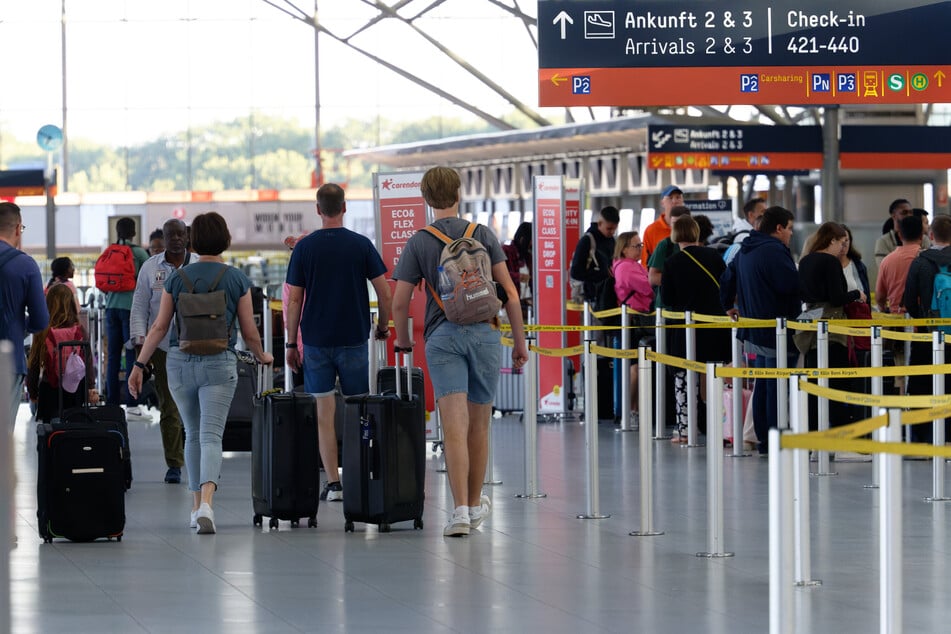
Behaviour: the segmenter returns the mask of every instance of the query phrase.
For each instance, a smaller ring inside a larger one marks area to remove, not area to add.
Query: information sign
[[[395,284],[391,276],[407,241],[420,229],[430,223],[428,209],[419,188],[423,172],[404,172],[400,173],[374,173],[374,198],[377,219],[376,234],[376,245],[387,269],[386,275],[393,291]],[[411,336],[417,344],[413,351],[414,366],[426,368],[425,347],[422,343],[425,323],[426,291],[418,289],[414,291],[409,311],[413,326]],[[424,372],[425,398],[428,412],[433,410],[435,401],[429,372]],[[387,346],[388,363],[395,364],[395,355],[392,350],[396,335],[392,331]],[[426,438],[436,437],[435,418],[427,417]]]
[[[821,128],[817,126],[691,125],[649,125],[648,130],[648,161],[652,169],[709,169],[744,170],[759,172],[818,169],[823,166],[823,145]]]
[[[623,106],[713,104],[874,104],[951,102],[951,51],[943,43],[951,19],[951,1],[893,0],[848,0],[831,4],[825,0],[767,0],[762,3],[696,0],[674,3],[662,0],[539,0],[539,101],[542,106]]]
[[[944,126],[861,126],[842,126],[840,141],[840,167],[844,169],[951,169],[951,128]]]

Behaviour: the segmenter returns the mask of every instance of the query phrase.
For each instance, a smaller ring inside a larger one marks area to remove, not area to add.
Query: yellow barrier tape
[[[932,342],[932,337],[931,333],[915,333],[899,331],[882,331],[882,337],[885,339],[903,341]]]
[[[817,331],[817,322],[800,322],[789,320],[791,321],[787,321],[787,329],[793,330],[810,331]]]
[[[946,458],[951,458],[951,446],[937,446],[919,443],[880,442],[869,440],[848,440],[819,436],[814,433],[807,434],[784,434],[781,439],[781,447],[787,449],[801,449],[821,451],[846,451],[870,454],[875,453],[884,453],[908,456],[926,456]]]
[[[531,345],[529,349],[543,356],[561,357],[576,356],[584,352],[584,346],[580,345],[567,348],[543,348]]]
[[[852,378],[882,376],[916,376],[934,374],[951,374],[951,364],[936,365],[892,366],[877,368],[829,368],[825,369],[811,368],[744,368],[722,367],[717,370],[717,376],[724,378],[761,378],[766,379],[789,378],[795,376],[803,376],[811,378]]]
[[[839,326],[830,324],[828,328],[828,333],[849,335],[855,337],[870,337],[870,328]]]
[[[592,344],[591,348],[593,352],[600,356],[624,359],[638,359],[637,349],[624,350],[605,347],[596,344]]]
[[[695,361],[691,361],[677,357],[647,350],[647,358],[652,361],[663,363],[665,365],[687,370],[691,370],[702,374],[706,374],[706,364]]]
[[[903,412],[901,418],[902,425],[920,424],[951,417],[951,406],[946,405],[922,410]]]
[[[847,425],[837,427],[824,431],[810,432],[819,436],[846,439],[858,438],[888,424],[888,419],[887,415],[882,415],[860,421]]]
[[[876,395],[855,393],[829,388],[820,387],[807,381],[800,381],[800,389],[806,393],[838,402],[860,405],[899,408],[924,408],[951,404],[951,395],[907,395],[903,396],[891,395]]]

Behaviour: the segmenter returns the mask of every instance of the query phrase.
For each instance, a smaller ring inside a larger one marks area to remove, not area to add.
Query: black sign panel
[[[951,48],[946,44],[951,17],[951,1],[925,2],[918,0],[811,0],[785,1],[685,0],[677,3],[669,0],[539,0],[539,68],[647,68],[668,67],[896,65],[938,65],[951,63]]]

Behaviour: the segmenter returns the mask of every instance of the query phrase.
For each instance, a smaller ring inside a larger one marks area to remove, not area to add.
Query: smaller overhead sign
[[[758,172],[781,171],[822,168],[823,163],[821,127],[815,126],[694,125],[649,125],[648,130],[648,161],[651,169],[704,169]]]
[[[844,169],[951,169],[951,128],[944,126],[861,126],[842,126],[840,140],[840,166]]]

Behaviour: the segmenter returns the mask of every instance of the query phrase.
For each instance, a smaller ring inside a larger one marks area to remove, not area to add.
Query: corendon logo
[[[536,185],[539,193],[550,192],[558,192],[561,188],[560,184],[554,183],[547,183],[542,181],[538,181]]]
[[[419,181],[398,182],[391,178],[388,178],[381,183],[382,189],[390,191],[390,190],[409,189],[419,189],[421,184]]]

